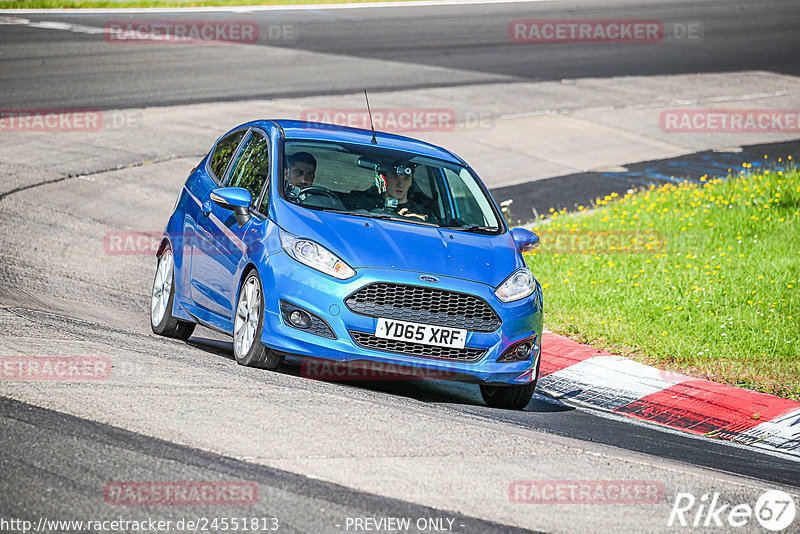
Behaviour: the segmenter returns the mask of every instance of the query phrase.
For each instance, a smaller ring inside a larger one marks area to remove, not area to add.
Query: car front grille
[[[347,297],[345,303],[349,309],[355,313],[371,317],[379,317],[461,329],[477,332],[491,332],[500,327],[501,321],[490,305],[478,296],[433,288],[401,284],[379,282],[367,285]]]
[[[350,333],[357,345],[363,348],[424,358],[440,359],[465,363],[473,363],[478,361],[487,353],[485,349],[472,348],[466,347],[462,349],[425,345],[397,340],[379,338],[373,334],[351,330]]]

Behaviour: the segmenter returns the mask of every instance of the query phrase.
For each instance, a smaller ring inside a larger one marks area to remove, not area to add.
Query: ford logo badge
[[[418,278],[422,281],[433,283],[438,283],[439,279],[433,276],[425,275],[423,275]]]

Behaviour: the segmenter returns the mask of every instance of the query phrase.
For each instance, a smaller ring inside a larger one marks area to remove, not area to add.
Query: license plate
[[[415,343],[453,348],[464,348],[468,330],[408,322],[378,317],[375,335],[380,338],[398,340]]]

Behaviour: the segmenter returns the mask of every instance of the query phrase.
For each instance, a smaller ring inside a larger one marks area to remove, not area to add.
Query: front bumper
[[[494,294],[491,286],[471,281],[437,275],[439,283],[423,282],[419,277],[428,273],[370,268],[359,268],[355,277],[347,280],[337,280],[297,262],[281,251],[269,257],[268,263],[261,271],[265,302],[264,326],[262,332],[262,344],[272,349],[303,357],[341,362],[362,366],[369,363],[413,369],[432,376],[460,381],[497,384],[526,384],[536,379],[532,372],[537,367],[542,329],[542,298],[540,286],[530,297],[511,303],[502,303]],[[470,363],[430,358],[364,348],[355,342],[350,331],[374,333],[378,319],[352,312],[344,302],[348,295],[373,282],[390,282],[465,293],[480,297],[492,307],[503,324],[493,332],[469,332],[465,346],[486,351],[479,360]],[[323,318],[337,339],[332,339],[290,326],[279,309],[281,299]],[[536,335],[536,347],[525,360],[503,363],[495,361],[510,345]]]

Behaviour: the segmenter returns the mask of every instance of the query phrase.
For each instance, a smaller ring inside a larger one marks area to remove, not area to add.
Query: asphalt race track
[[[150,252],[123,254],[108,250],[109,232],[162,230],[182,183],[216,137],[240,121],[323,106],[358,107],[362,88],[370,89],[382,106],[435,106],[451,97],[485,111],[496,129],[420,134],[475,162],[475,169],[497,168],[495,149],[520,156],[487,181],[494,191],[527,207],[570,206],[598,194],[663,180],[664,171],[733,153],[755,158],[763,151],[800,154],[797,133],[680,138],[653,135],[649,145],[639,140],[658,128],[639,126],[641,110],[672,97],[703,103],[742,89],[754,107],[797,108],[800,91],[800,14],[794,1],[661,1],[585,0],[373,8],[122,13],[0,13],[0,109],[97,109],[123,126],[92,132],[0,132],[0,356],[107,357],[114,369],[106,380],[75,382],[0,382],[0,532],[22,532],[2,520],[170,520],[229,518],[277,518],[280,532],[700,532],[702,528],[667,526],[677,494],[718,495],[721,503],[754,505],[763,492],[779,488],[800,499],[800,458],[663,429],[537,395],[523,412],[500,411],[484,407],[476,386],[428,381],[323,382],[302,377],[298,361],[289,359],[276,373],[241,367],[234,362],[229,338],[200,327],[186,344],[153,335],[148,324],[149,292],[156,263]],[[656,19],[670,24],[701,23],[702,41],[657,44],[557,44],[539,47],[509,42],[508,23],[516,19],[593,19]],[[252,45],[114,44],[103,39],[103,25],[117,20],[246,20],[259,25],[261,39]],[[103,496],[109,484],[126,481],[244,481],[258,485],[258,499],[248,505],[124,505]],[[664,496],[654,503],[518,504],[509,496],[510,484],[519,481],[635,481],[660,484]],[[530,128],[531,120],[548,120],[568,140],[613,123],[622,140],[593,154],[582,144],[545,149],[535,170],[515,143]],[[763,532],[755,518],[743,528],[707,526],[713,532]],[[409,517],[412,526],[403,530],[377,520]],[[568,122],[583,114],[598,118],[591,128]],[[80,531],[77,527],[51,527],[42,532]],[[511,116],[519,108],[534,118]],[[173,526],[161,532],[193,531]],[[737,152],[714,152],[735,145]]]
[[[166,20],[248,20],[259,24],[259,41],[250,47],[132,46],[121,42],[110,46],[96,35],[16,25],[3,26],[0,44],[5,51],[0,99],[6,107],[73,107],[110,108],[171,105],[201,102],[356,93],[366,88],[372,92],[486,83],[501,80],[507,83],[575,78],[761,70],[798,75],[798,14],[794,3],[786,0],[699,2],[685,0],[630,2],[610,0],[580,4],[547,1],[530,3],[465,5],[419,8],[394,7],[380,10],[249,11],[150,15],[20,15],[31,20],[65,23],[100,29],[109,21]],[[515,19],[593,18],[662,20],[676,23],[703,22],[703,46],[682,42],[660,46],[616,43],[612,48],[590,44],[559,44],[542,49],[509,42],[508,24]],[[358,58],[362,68],[343,68],[342,58]],[[264,54],[261,47],[281,47],[286,54]],[[270,27],[291,28],[289,33],[270,34]]]

